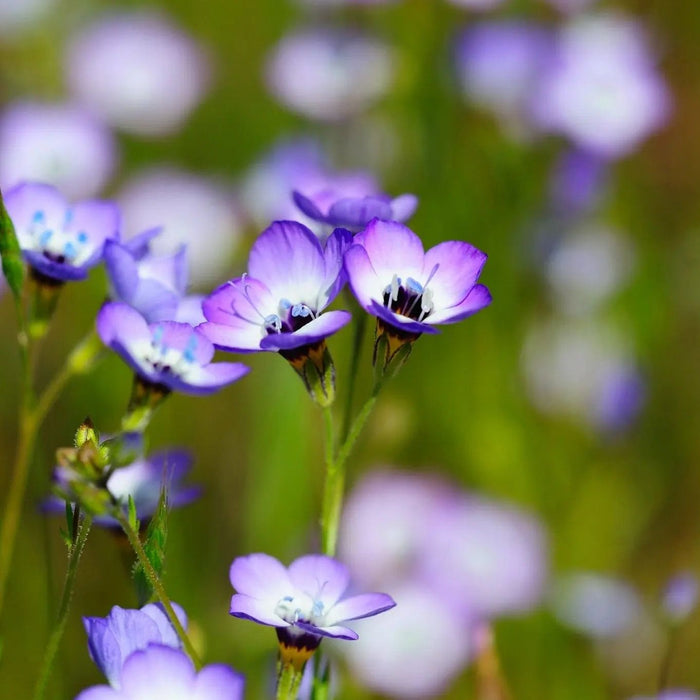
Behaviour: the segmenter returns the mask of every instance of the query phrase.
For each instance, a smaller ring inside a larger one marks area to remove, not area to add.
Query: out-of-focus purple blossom
[[[243,700],[244,678],[224,664],[209,664],[197,672],[191,660],[183,651],[158,644],[151,644],[144,649],[132,653],[124,663],[121,679],[121,689],[115,689],[108,686],[94,686],[80,693],[75,700],[155,700],[160,698],[170,700]]]
[[[38,273],[58,281],[77,280],[86,278],[88,269],[98,263],[102,258],[105,241],[118,239],[120,231],[120,216],[117,206],[113,202],[95,200],[79,202],[71,206],[57,189],[49,185],[27,182],[15,186],[5,194],[5,206],[14,225],[20,247],[27,262]]]
[[[558,39],[556,53],[534,96],[532,113],[540,128],[565,135],[579,147],[608,158],[622,157],[633,151],[641,141],[664,124],[670,111],[669,96],[665,82],[656,69],[653,56],[643,32],[635,22],[612,14],[599,14],[574,19],[562,30]]]
[[[531,96],[544,67],[551,58],[552,48],[552,38],[550,32],[537,24],[514,20],[502,21],[485,21],[474,25],[462,33],[458,40],[456,56],[456,67],[460,83],[466,97],[482,107],[492,111],[512,127],[522,127],[521,123],[526,118]]]
[[[489,304],[492,300],[488,289],[477,281],[487,256],[469,243],[458,241],[445,241],[425,252],[420,238],[408,228],[397,222],[380,221],[375,219],[362,232],[355,236],[345,255],[345,267],[352,290],[362,307],[380,321],[405,334],[437,333],[436,324],[453,323],[472,315]]]
[[[286,351],[315,344],[336,332],[350,321],[350,313],[338,310],[322,313],[343,287],[343,254],[351,238],[350,232],[337,228],[323,246],[312,232],[300,223],[291,221],[279,221],[274,223],[259,236],[250,251],[247,274],[226,283],[213,292],[203,303],[203,312],[208,321],[198,328],[220,349],[239,352]]]
[[[604,639],[621,635],[637,623],[644,611],[637,594],[631,586],[620,580],[609,576],[588,572],[562,575],[552,588],[550,603],[554,614],[560,622],[585,635],[597,639]]]
[[[668,581],[662,600],[662,609],[669,620],[674,624],[682,623],[696,608],[700,591],[700,584],[696,575],[689,571],[678,574]]]
[[[200,295],[190,295],[180,299],[173,320],[183,323],[187,323],[194,327],[198,326],[206,321],[203,311],[203,303],[206,296]]]
[[[276,46],[267,63],[266,79],[269,90],[278,100],[291,109],[313,119],[333,121],[347,117],[361,111],[383,95],[390,88],[394,71],[392,52],[383,42],[367,35],[325,29],[321,30],[307,30],[288,35]]]
[[[453,607],[479,619],[488,619],[505,614],[520,613],[533,609],[542,599],[548,575],[548,549],[545,533],[539,522],[531,515],[514,507],[475,496],[469,496],[458,500],[438,515],[439,522],[431,524],[431,530],[435,533],[432,547],[426,551],[423,562],[423,574],[431,584]]]
[[[104,304],[97,317],[97,329],[102,341],[120,355],[142,380],[152,384],[161,385],[170,390],[202,395],[212,393],[226,385],[236,381],[249,372],[249,368],[241,363],[211,362],[214,354],[214,346],[200,330],[194,329],[188,324],[171,321],[165,321],[149,325],[136,310],[120,301]]]
[[[111,495],[121,503],[127,503],[129,497],[133,498],[138,519],[143,522],[151,518],[156,511],[163,486],[167,487],[167,507],[179,507],[189,504],[199,496],[201,489],[196,486],[182,485],[183,481],[191,469],[192,457],[188,452],[180,450],[159,451],[146,458],[140,459],[130,465],[116,469],[110,476],[106,484],[107,489]],[[54,469],[53,481],[66,493],[70,492],[70,482],[73,476],[71,472],[59,466]],[[43,504],[42,509],[46,512],[62,512],[66,509],[64,502],[52,496]],[[98,525],[120,527],[118,521],[110,516],[95,516],[94,521]]]
[[[600,200],[606,183],[608,171],[608,162],[597,155],[578,149],[571,149],[563,153],[555,165],[550,182],[550,200],[555,211],[559,214],[567,216],[576,216],[593,209]]]
[[[425,585],[415,582],[391,583],[392,595],[398,604],[395,608],[371,623],[357,622],[355,626],[361,638],[353,645],[343,645],[343,655],[349,666],[352,676],[377,693],[399,699],[434,697],[441,696],[458,673],[469,662],[474,650],[472,634],[469,626],[460,615],[456,615],[450,604]]]
[[[154,252],[170,253],[182,244],[186,244],[191,280],[194,285],[212,285],[230,265],[230,259],[241,237],[241,220],[234,197],[227,187],[208,178],[172,168],[163,168],[144,170],[128,181],[118,196],[123,215],[125,239],[152,227],[155,221],[163,227],[163,232],[153,243]]]
[[[257,553],[235,559],[230,568],[230,580],[236,592],[231,599],[230,615],[276,628],[282,651],[307,649],[309,657],[324,637],[349,640],[359,639],[357,633],[345,626],[346,622],[376,615],[394,607],[396,602],[384,593],[372,593],[343,597],[350,582],[350,573],[346,566],[330,557],[319,555],[307,555],[297,559],[286,569],[277,559],[265,554]]]
[[[150,253],[149,246],[150,239],[160,233],[160,229],[153,229],[124,243],[108,242],[105,246],[105,263],[111,284],[113,298],[128,304],[137,310],[149,323],[162,320],[174,320],[180,299],[184,294],[187,282],[187,269],[186,250],[183,245],[175,254],[168,256],[156,256]]]
[[[618,329],[594,322],[583,320],[571,321],[539,323],[531,327],[525,341],[522,356],[522,367],[528,392],[534,404],[545,413],[568,415],[604,432],[616,431],[628,427],[638,415],[644,403],[643,381],[629,343]]]
[[[181,642],[165,611],[159,604],[149,604],[140,609],[125,609],[115,605],[107,617],[84,617],[83,622],[88,638],[88,646],[91,657],[113,688],[120,688],[122,669],[127,658],[135,651],[147,648],[148,644],[158,644],[177,649],[181,648]],[[187,627],[187,617],[183,609],[173,602],[174,610],[183,627]]]
[[[116,143],[110,131],[85,110],[73,104],[20,101],[7,106],[0,117],[0,187],[6,189],[24,181],[44,182],[55,186],[71,199],[93,197],[102,190],[112,175],[117,159]]]
[[[20,37],[34,28],[44,19],[57,4],[57,0],[24,0],[20,2],[13,0],[0,0],[0,35],[3,39],[8,38]]]
[[[546,261],[545,274],[551,293],[551,299],[557,309],[569,315],[587,314],[597,309],[627,282],[633,270],[635,255],[632,241],[620,232],[605,225],[590,222],[581,224],[560,238]]]
[[[433,476],[418,473],[414,474],[388,470],[373,472],[364,477],[355,487],[344,505],[339,540],[339,553],[341,560],[348,564],[354,577],[362,586],[386,586],[388,581],[417,577],[426,553],[433,545],[438,535],[431,525],[442,522],[438,515],[451,506],[457,497],[454,489]]]
[[[411,194],[404,194],[393,198],[382,193],[358,196],[342,190],[342,184],[335,192],[332,184],[328,182],[328,187],[313,193],[302,193],[294,190],[293,199],[301,211],[312,220],[332,226],[338,226],[356,232],[366,227],[372,219],[388,220],[404,222],[412,216],[418,204],[417,197]]]
[[[170,134],[178,129],[203,97],[209,82],[208,63],[202,51],[190,37],[163,16],[148,12],[122,12],[103,16],[83,29],[70,42],[66,60],[69,86],[78,100],[108,123],[123,130],[146,136]]]

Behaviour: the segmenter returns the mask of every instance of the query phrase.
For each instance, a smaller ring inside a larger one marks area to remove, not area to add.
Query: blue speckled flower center
[[[142,356],[142,360],[154,371],[159,373],[185,377],[195,368],[199,366],[196,360],[195,353],[198,343],[197,335],[193,333],[182,350],[167,345],[163,340],[164,330],[160,325],[154,329],[150,345]]]
[[[317,627],[323,627],[325,622],[325,614],[326,612],[324,604],[321,600],[315,599],[305,593],[294,596],[286,596],[280,599],[277,604],[274,612],[280,617],[291,624],[295,624],[301,622],[311,624]]]
[[[33,214],[30,226],[30,234],[35,242],[36,249],[53,262],[80,265],[89,257],[92,252],[89,237],[84,230],[72,231],[67,230],[72,222],[73,214],[72,209],[66,209],[64,220],[60,228],[50,228],[44,211],[38,210]]]
[[[291,333],[301,328],[309,323],[316,318],[316,313],[307,305],[303,303],[292,304],[288,299],[281,299],[278,306],[278,313],[268,315],[264,318],[263,327],[266,335],[284,333]]]
[[[383,294],[383,305],[399,314],[420,322],[434,309],[432,290],[428,288],[428,284],[437,270],[437,264],[423,285],[411,277],[407,277],[404,282],[398,275],[394,273],[391,283],[385,287]]]

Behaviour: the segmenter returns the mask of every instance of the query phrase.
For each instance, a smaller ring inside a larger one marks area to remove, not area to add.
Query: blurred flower
[[[370,624],[360,621],[354,625],[361,636],[353,645],[343,645],[343,656],[349,665],[352,676],[377,693],[400,699],[442,696],[449,684],[469,661],[473,651],[472,635],[468,625],[439,594],[420,583],[406,581],[391,584],[391,592],[398,606]]]
[[[258,237],[249,254],[248,273],[221,286],[204,301],[203,308],[207,322],[199,328],[218,348],[237,352],[274,351],[289,351],[318,343],[351,321],[348,311],[321,312],[333,301],[345,282],[342,274],[343,254],[352,234],[338,228],[322,247],[315,235],[299,222],[279,221],[274,223]]]
[[[601,198],[607,179],[608,164],[606,160],[594,154],[578,149],[569,149],[562,154],[555,165],[550,182],[550,200],[556,212],[568,216],[578,215],[594,208]]]
[[[423,333],[437,333],[434,324],[454,323],[475,313],[491,302],[491,295],[485,286],[476,283],[487,257],[484,253],[467,243],[459,241],[445,241],[425,252],[418,236],[400,223],[373,220],[364,231],[355,236],[345,255],[345,265],[350,285],[361,306],[369,313],[378,318],[378,325],[392,327],[393,332],[414,340]]]
[[[614,431],[628,427],[637,416],[644,402],[644,385],[628,342],[617,328],[584,319],[577,321],[537,323],[530,327],[523,347],[522,366],[529,395],[534,404],[542,411],[554,414],[564,414],[580,419],[599,430]]]
[[[180,649],[182,644],[173,626],[161,605],[151,603],[140,609],[125,609],[115,605],[107,617],[84,617],[83,622],[88,638],[88,647],[92,659],[104,675],[112,687],[120,689],[122,669],[127,658],[135,651],[147,648],[148,644],[157,644]],[[183,609],[174,602],[173,607],[183,627],[187,627],[187,617]]]
[[[163,232],[153,243],[153,251],[169,253],[183,243],[187,244],[191,279],[193,284],[213,284],[230,265],[230,259],[240,237],[240,222],[233,196],[225,188],[210,180],[187,172],[168,168],[154,168],[142,172],[130,180],[123,188],[118,198],[123,213],[125,237],[133,236],[152,227],[156,223],[163,227]]]
[[[46,17],[56,4],[58,0],[23,0],[19,3],[15,0],[0,0],[0,37],[5,38],[21,35],[32,28]]]
[[[652,696],[636,696],[630,700],[700,700],[700,695],[690,690],[674,689],[670,689],[660,692],[659,694]]]
[[[343,624],[349,621],[376,615],[396,606],[391,597],[382,593],[371,593],[342,598],[349,584],[350,576],[347,567],[334,559],[321,555],[309,555],[296,559],[287,569],[276,559],[266,554],[258,553],[235,559],[230,568],[230,580],[236,592],[231,599],[230,615],[276,627],[283,661],[300,668],[313,653],[324,636],[355,641],[359,635]]]
[[[117,690],[106,686],[95,686],[80,693],[75,700],[155,700],[155,698],[166,698],[170,700],[243,700],[243,691],[244,681],[242,676],[224,664],[210,664],[197,672],[188,656],[180,650],[153,644],[144,649],[132,653],[124,664],[121,678],[122,682],[121,689]]]
[[[102,190],[113,173],[117,158],[116,142],[108,129],[80,107],[70,104],[22,101],[9,104],[0,117],[0,187],[5,189],[27,180],[44,182],[54,185],[72,199],[92,197]]]
[[[697,605],[700,592],[700,584],[696,575],[691,572],[683,572],[669,580],[663,595],[662,606],[663,611],[669,620],[674,624],[681,623],[693,612]]]
[[[359,231],[366,227],[373,218],[403,222],[412,216],[418,204],[417,198],[410,194],[404,194],[394,198],[383,194],[374,194],[362,196],[354,196],[341,190],[334,192],[332,186],[312,194],[305,194],[294,190],[293,197],[295,202],[304,214],[315,221],[333,226],[341,226],[355,232]]]
[[[44,276],[60,281],[84,279],[87,275],[87,270],[101,260],[105,241],[119,238],[120,216],[116,204],[106,201],[85,201],[70,205],[59,191],[49,185],[33,183],[22,183],[5,194],[5,206],[12,220],[25,258],[31,267]]]
[[[215,349],[203,333],[187,324],[168,321],[148,325],[145,320],[136,310],[120,301],[104,304],[97,317],[97,329],[102,341],[120,355],[144,382],[162,386],[168,389],[191,394],[209,394],[239,379],[248,372],[249,368],[242,364],[225,362],[211,363]]]
[[[437,516],[457,499],[455,490],[432,475],[406,473],[395,471],[375,471],[364,476],[349,495],[344,505],[339,540],[340,559],[347,563],[355,579],[364,586],[384,586],[390,581],[418,576],[425,554],[433,545],[438,536],[432,525],[443,521]]]
[[[467,496],[457,500],[451,507],[445,508],[437,515],[438,522],[432,524],[433,544],[425,553],[422,564],[423,574],[444,600],[467,615],[480,619],[489,619],[500,615],[525,612],[536,607],[543,595],[548,573],[548,557],[546,537],[541,525],[533,516],[511,506],[476,496]]]
[[[593,222],[585,222],[560,238],[546,262],[545,275],[551,291],[551,298],[558,310],[571,315],[587,314],[597,309],[628,281],[634,265],[634,249],[631,240],[615,229]]]
[[[475,24],[462,33],[458,40],[456,56],[457,71],[461,86],[467,98],[482,107],[491,110],[511,127],[518,127],[526,117],[533,90],[547,62],[551,60],[552,38],[548,30],[534,23],[514,20],[504,21],[486,21]]]
[[[636,623],[643,611],[637,594],[628,584],[611,577],[593,573],[571,573],[559,578],[553,587],[551,601],[552,610],[560,622],[587,636],[598,639],[604,639],[622,634]]]
[[[146,458],[139,459],[128,466],[116,468],[109,477],[106,483],[107,490],[118,502],[127,503],[129,497],[133,498],[137,516],[142,523],[152,517],[157,508],[163,486],[167,487],[167,507],[180,507],[190,503],[199,496],[201,489],[196,486],[185,486],[181,483],[191,469],[192,457],[189,452],[178,450],[165,450],[153,454]],[[67,494],[71,492],[71,482],[74,477],[72,472],[58,465],[54,471],[53,480],[61,492]],[[65,507],[63,501],[53,497],[43,504],[43,510],[50,512],[63,511]],[[94,522],[101,525],[120,527],[118,521],[112,517],[97,515]]]
[[[170,134],[179,128],[203,97],[209,83],[209,70],[204,54],[190,37],[164,17],[154,13],[123,12],[106,15],[84,28],[69,44],[66,62],[70,88],[77,99],[111,125],[140,135],[151,136]]]
[[[562,31],[558,39],[555,59],[543,77],[533,101],[533,116],[541,128],[564,134],[580,147],[605,157],[621,157],[633,151],[641,141],[664,124],[669,112],[669,95],[666,85],[654,66],[654,58],[641,29],[635,22],[610,14],[575,18]]]
[[[291,109],[313,119],[326,120],[338,120],[361,111],[387,91],[393,78],[393,59],[390,49],[377,39],[365,35],[325,29],[321,30],[308,30],[288,35],[281,40],[268,60],[266,70],[267,85],[276,98]]]
[[[194,327],[198,326],[206,321],[202,307],[205,297],[202,295],[190,295],[180,299],[173,320],[188,324]]]

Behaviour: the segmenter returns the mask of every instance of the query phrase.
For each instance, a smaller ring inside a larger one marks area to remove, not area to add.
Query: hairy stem
[[[64,632],[72,599],[79,562],[85,546],[92,523],[92,516],[86,515],[78,527],[77,523],[80,517],[79,512],[76,508],[74,515],[74,522],[77,528],[77,532],[70,549],[68,566],[59,609],[57,619],[48,642],[34,692],[34,700],[41,700],[44,696],[46,688]]]
[[[158,599],[163,606],[168,617],[182,642],[185,649],[198,670],[202,668],[202,663],[189,638],[178,618],[173,608],[169,597],[160,579],[144,549],[138,534],[131,526],[126,516],[120,508],[116,507],[112,515],[117,518],[129,541]]]

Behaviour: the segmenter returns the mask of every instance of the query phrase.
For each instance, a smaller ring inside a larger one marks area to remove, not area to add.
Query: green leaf
[[[165,555],[167,539],[167,524],[168,508],[167,491],[165,485],[162,486],[158,506],[148,526],[144,542],[144,550],[148,559],[159,577],[163,574],[165,564]],[[154,593],[151,584],[138,560],[134,567],[133,573],[139,606],[143,605],[153,598]]]
[[[2,260],[2,270],[16,299],[20,298],[26,272],[22,254],[18,242],[13,224],[5,208],[1,191],[0,193],[0,256]]]
[[[128,500],[128,518],[129,524],[134,532],[138,533],[140,528],[140,524],[138,519],[137,514],[135,503],[132,495],[129,495]]]

